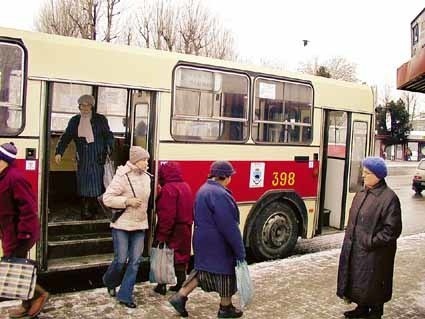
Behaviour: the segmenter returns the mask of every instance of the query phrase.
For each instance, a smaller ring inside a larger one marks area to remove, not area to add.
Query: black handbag
[[[103,210],[106,214],[111,216],[110,220],[111,220],[112,223],[116,222],[123,213],[125,212],[126,208],[122,209],[118,209],[106,206],[103,201],[103,196],[99,196],[98,199],[99,203]],[[127,178],[132,191],[134,197],[136,197],[136,195],[134,189],[130,180],[128,174],[125,174]]]

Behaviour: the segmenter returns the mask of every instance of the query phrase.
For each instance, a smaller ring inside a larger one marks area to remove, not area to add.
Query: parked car
[[[412,189],[418,194],[420,194],[425,188],[425,159],[422,159],[419,163],[415,172],[412,183]]]

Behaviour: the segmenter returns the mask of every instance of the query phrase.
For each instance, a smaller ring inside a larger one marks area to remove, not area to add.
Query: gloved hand
[[[15,249],[12,255],[14,257],[22,258],[26,258],[31,245],[30,240],[24,240],[20,239],[22,240],[18,240],[18,245]]]

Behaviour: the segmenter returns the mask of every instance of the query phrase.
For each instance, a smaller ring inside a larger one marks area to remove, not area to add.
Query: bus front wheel
[[[291,207],[281,202],[274,202],[270,204],[256,215],[253,227],[250,233],[250,248],[255,258],[259,260],[265,260],[282,258],[288,255],[293,249],[297,241],[298,235],[298,223],[295,213]]]

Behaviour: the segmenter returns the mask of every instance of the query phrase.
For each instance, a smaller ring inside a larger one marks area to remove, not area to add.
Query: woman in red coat
[[[155,243],[166,243],[168,247],[174,250],[174,259],[177,282],[176,286],[171,287],[170,290],[175,291],[179,290],[186,277],[186,270],[190,259],[193,216],[193,195],[189,185],[183,180],[180,168],[178,164],[174,162],[161,163],[158,174],[161,190],[157,200],[157,215],[158,219],[156,228]],[[159,284],[154,288],[155,292],[162,294],[166,293],[166,284]]]
[[[38,218],[36,197],[29,183],[20,172],[13,164],[16,158],[17,150],[13,143],[11,142],[0,145],[0,238],[4,257],[11,257],[26,258],[30,249],[40,239],[40,226]],[[36,284],[34,296],[32,299],[23,301],[21,306],[9,312],[9,318],[34,318],[40,313],[49,297],[49,293],[44,290],[40,285]]]

